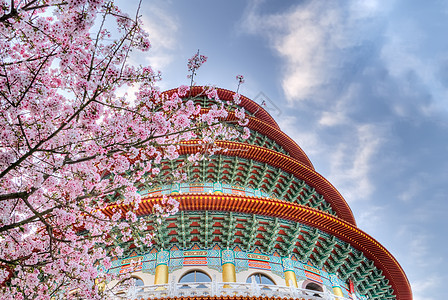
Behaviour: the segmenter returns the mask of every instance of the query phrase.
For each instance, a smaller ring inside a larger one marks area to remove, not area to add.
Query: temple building
[[[164,195],[169,195],[180,202],[180,212],[168,217],[160,224],[153,222],[157,231],[153,247],[149,249],[133,248],[130,244],[124,256],[113,260],[109,273],[131,273],[136,280],[135,286],[122,290],[116,289],[115,299],[184,298],[225,299],[285,298],[305,299],[374,300],[386,299],[411,300],[412,294],[409,282],[403,270],[391,253],[372,237],[358,228],[350,207],[335,187],[315,170],[310,160],[298,144],[281,131],[274,119],[257,103],[242,96],[240,106],[244,107],[249,116],[250,139],[246,140],[218,141],[223,150],[189,168],[187,182],[139,187],[143,199],[138,212],[141,216],[152,214],[154,204],[159,203]],[[184,159],[180,157],[177,162],[164,163],[160,175],[172,173]],[[203,87],[192,87],[191,94],[207,110],[207,98],[200,96]],[[196,152],[200,146],[193,141],[179,149],[183,156]],[[232,101],[234,92],[218,88],[219,99]],[[170,95],[178,90],[164,92]],[[229,119],[235,118],[231,112]]]

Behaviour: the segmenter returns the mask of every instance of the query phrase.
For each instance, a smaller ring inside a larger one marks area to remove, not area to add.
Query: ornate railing
[[[346,298],[338,296],[328,292],[322,292],[292,287],[252,283],[228,283],[215,281],[202,283],[198,282],[179,283],[173,281],[168,284],[164,284],[144,286],[135,286],[130,288],[125,295],[115,295],[109,298],[116,300],[131,299],[166,298],[179,297],[218,296],[249,296],[258,297],[281,298],[294,298],[304,300],[351,300]]]

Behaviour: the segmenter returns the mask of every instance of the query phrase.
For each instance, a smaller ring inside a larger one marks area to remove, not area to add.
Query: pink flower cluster
[[[138,247],[150,246],[154,235],[149,219],[137,217],[141,201],[138,188],[166,180],[185,180],[185,173],[165,174],[162,163],[179,160],[179,146],[191,140],[200,140],[205,147],[187,159],[186,163],[193,163],[216,152],[215,141],[248,136],[248,128],[240,132],[224,123],[231,109],[220,102],[216,89],[208,88],[203,92],[214,104],[205,113],[189,94],[190,87],[182,86],[169,96],[159,91],[155,84],[161,76],[147,66],[132,66],[127,57],[132,50],[147,51],[150,46],[147,33],[142,28],[140,19],[131,18],[119,10],[113,3],[100,0],[69,0],[65,6],[56,1],[36,1],[34,10],[30,1],[10,2],[17,7],[2,11],[0,23],[0,154],[0,287],[0,299],[49,299],[51,295],[76,290],[78,298],[93,299],[104,298],[94,280],[112,280],[106,271],[110,264],[109,255],[125,256],[127,248],[115,244],[131,241]],[[178,202],[168,197],[154,209],[158,217],[163,218],[178,211]],[[192,75],[206,61],[206,57],[198,53],[187,63]],[[139,90],[133,95],[121,95],[129,85]],[[247,118],[243,110],[238,110],[237,119],[244,124]],[[108,30],[104,26],[109,23],[114,20],[117,30]],[[47,10],[41,4],[50,5]]]
[[[198,50],[198,52],[194,56],[188,60],[188,65],[187,63],[188,71],[193,72],[194,72],[198,69],[207,61],[207,57],[203,55],[200,55]]]

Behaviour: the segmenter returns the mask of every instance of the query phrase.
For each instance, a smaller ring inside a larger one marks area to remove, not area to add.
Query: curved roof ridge
[[[264,108],[254,101],[247,97],[242,94],[240,98],[241,102],[239,106],[243,107],[250,113],[255,115],[255,117],[260,119],[266,122],[275,128],[281,130],[277,123],[274,119]],[[220,100],[233,101],[233,96],[235,92],[225,89],[219,88],[215,88],[218,94]],[[197,96],[204,92],[205,86],[193,86],[190,90],[190,96]],[[177,87],[163,92],[165,94],[171,95],[175,92],[177,92]]]

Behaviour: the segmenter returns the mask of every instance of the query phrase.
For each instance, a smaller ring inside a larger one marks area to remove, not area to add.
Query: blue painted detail
[[[284,272],[289,271],[293,271],[294,269],[293,261],[289,258],[283,258],[282,261],[283,270]]]
[[[220,265],[209,265],[208,267],[221,273],[222,273],[222,266]]]
[[[331,283],[329,279],[327,278],[329,277],[321,277],[323,282],[322,281],[323,285],[327,286],[331,286]]]
[[[117,267],[121,265],[121,261],[120,259],[118,260],[112,261],[111,264],[111,268]]]
[[[220,257],[207,257],[207,267],[211,268],[220,272],[222,272],[221,259]]]
[[[143,261],[157,260],[156,259],[156,253],[147,253],[149,254],[145,254],[143,257]]]
[[[332,287],[335,288],[333,287],[338,287],[340,288],[339,280],[337,276],[335,274],[331,273],[330,275],[329,273],[329,280],[331,284]]]
[[[169,266],[168,271],[170,273],[174,272],[175,271],[183,268],[183,266],[181,265],[177,266]]]
[[[175,192],[180,193],[180,185],[179,183],[175,183],[171,185],[171,193]]]
[[[234,254],[235,258],[242,259],[248,259],[247,254],[246,252],[241,251],[238,251],[234,252]]]
[[[153,261],[147,261],[143,262],[142,267],[142,272],[153,274],[155,274],[155,260],[151,260]]]
[[[220,257],[220,252],[222,251],[216,250],[209,250],[208,253],[208,255],[206,256],[211,257]]]
[[[207,260],[208,264],[211,265],[221,265],[221,259],[218,257],[208,257]]]
[[[237,267],[241,268],[245,270],[249,269],[248,260],[243,260],[238,259],[234,261],[237,263],[236,264],[236,268]]]
[[[201,182],[199,183],[177,183],[169,185],[161,186],[146,190],[140,191],[139,190],[139,194],[143,196],[150,195],[168,195],[174,192],[181,193],[212,193],[216,191],[221,192],[227,194],[232,194],[252,196],[261,197],[271,197],[271,195],[265,192],[258,189],[253,189],[248,187],[236,186],[222,183],[218,182],[213,183],[207,182]]]
[[[272,256],[270,256],[270,262],[278,264],[282,264],[282,257]]]
[[[235,265],[235,263],[234,252],[231,250],[222,250],[221,255],[222,265],[227,263],[231,263]]]
[[[183,251],[179,250],[175,251],[172,251],[170,252],[171,258],[182,257],[183,257]]]
[[[169,267],[174,266],[172,267],[177,266],[183,266],[183,259],[175,258],[171,258],[169,262]]]
[[[162,250],[161,251],[157,253],[157,265],[159,265],[163,264],[168,265],[169,260],[170,256],[170,251]]]
[[[270,264],[271,268],[270,272],[271,271],[274,275],[275,274],[280,277],[284,279],[284,273],[283,268],[281,264]]]
[[[272,273],[282,278],[282,279],[286,278],[284,276],[284,272],[283,272],[276,270],[271,270]]]
[[[202,249],[198,249],[183,251],[175,247],[173,252],[165,250],[155,253],[148,253],[139,257],[132,257],[131,260],[139,259],[141,263],[141,271],[145,273],[155,274],[155,266],[164,263],[168,265],[168,269],[170,273],[183,268],[185,259],[189,258],[206,260],[206,264],[202,265],[222,273],[222,264],[227,263],[233,263],[237,273],[254,269],[259,269],[270,272],[284,279],[284,271],[294,271],[299,282],[308,279],[304,271],[320,274],[319,278],[322,280],[322,284],[329,289],[333,287],[341,287],[344,295],[348,297],[347,283],[343,282],[334,274],[330,274],[322,269],[316,268],[315,272],[305,263],[292,258],[278,257],[278,256],[254,252],[250,253],[243,251],[234,251],[229,249],[223,250],[212,249],[208,250]],[[111,274],[118,274],[124,270],[121,266],[125,267],[129,262],[129,257],[123,260],[121,258],[111,262],[112,266],[107,272]],[[359,296],[358,298],[364,300],[368,300]],[[103,267],[99,264],[98,268]],[[189,252],[187,256],[185,252]]]
[[[306,278],[306,276],[304,270],[296,268],[295,269],[296,277],[302,277]]]
[[[213,192],[223,192],[223,188],[221,183],[219,182],[215,182],[213,185]]]

